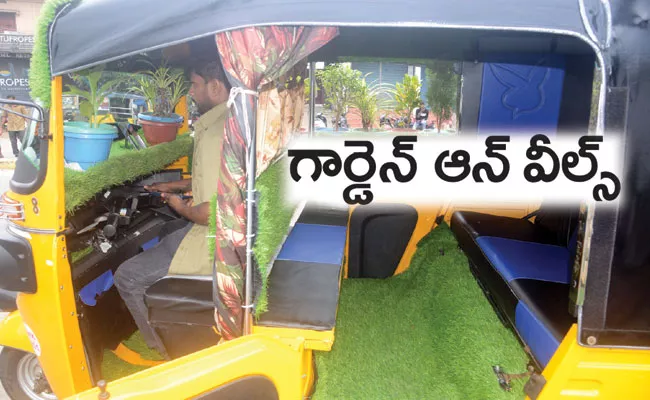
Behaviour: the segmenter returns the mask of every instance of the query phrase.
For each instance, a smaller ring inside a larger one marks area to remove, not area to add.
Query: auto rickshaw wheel
[[[56,400],[56,396],[52,393],[49,385],[40,366],[38,359],[34,354],[11,348],[4,347],[0,353],[0,381],[8,396],[13,400]]]

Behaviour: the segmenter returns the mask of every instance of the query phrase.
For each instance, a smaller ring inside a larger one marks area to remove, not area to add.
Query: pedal
[[[528,371],[524,373],[514,374],[509,374],[504,371],[500,366],[497,365],[492,367],[495,374],[502,389],[509,392],[512,391],[511,382],[512,380],[525,378],[530,376],[534,373],[534,369],[530,364],[528,367]]]

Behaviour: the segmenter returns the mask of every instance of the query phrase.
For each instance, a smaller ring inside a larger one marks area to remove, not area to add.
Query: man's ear
[[[218,80],[211,80],[208,85],[208,90],[211,98],[216,101],[220,101],[223,96],[227,96],[228,95],[226,91],[225,86],[223,83]]]

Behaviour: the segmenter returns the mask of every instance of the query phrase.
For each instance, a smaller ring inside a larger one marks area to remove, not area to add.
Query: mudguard
[[[0,346],[10,347],[27,352],[33,353],[34,351],[28,337],[26,329],[19,311],[14,311],[7,316],[4,320],[0,321]]]

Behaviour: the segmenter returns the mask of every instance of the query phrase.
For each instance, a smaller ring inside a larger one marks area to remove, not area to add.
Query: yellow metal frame
[[[562,342],[547,366],[543,374],[547,382],[538,398],[540,400],[567,399],[595,399],[612,400],[625,399],[650,399],[650,350],[615,349],[583,347],[577,343],[578,326],[574,324]]]
[[[35,200],[38,208],[25,206],[25,221],[16,221],[17,228],[26,228],[23,234],[30,242],[36,268],[38,291],[33,294],[19,293],[17,300],[18,311],[13,313],[0,323],[0,344],[37,354],[40,364],[55,394],[62,398],[90,389],[92,385],[78,322],[71,275],[71,269],[67,255],[65,236],[62,234],[66,226],[63,153],[63,134],[62,77],[55,77],[52,81],[51,97],[52,101],[49,125],[52,138],[48,146],[48,157],[47,174],[41,187],[31,195],[10,194],[11,198],[28,206]],[[135,356],[119,346],[113,353],[138,365],[159,365]],[[184,157],[169,167],[181,169],[186,175],[188,171],[188,158]],[[183,98],[176,111],[186,116],[187,108]],[[187,117],[184,123],[181,133],[187,131]],[[31,343],[26,330],[33,332]]]
[[[50,111],[50,131],[52,138],[48,147],[48,171],[44,182],[37,192],[27,196],[10,193],[10,197],[28,206],[36,202],[38,207],[25,206],[25,220],[16,222],[17,228],[25,228],[22,233],[30,242],[36,268],[38,291],[33,294],[19,293],[17,300],[18,311],[13,313],[0,323],[0,344],[31,352],[35,352],[53,390],[59,398],[96,399],[99,391],[92,386],[78,322],[69,262],[66,249],[64,195],[62,79],[57,77],[52,80],[52,107]],[[330,351],[334,346],[335,331],[318,331],[254,326],[252,334],[164,363],[152,362],[136,357],[127,349],[119,347],[113,351],[136,364],[153,366],[146,370],[109,383],[108,388],[112,398],[167,399],[191,398],[245,376],[260,375],[267,377],[274,383],[281,399],[299,399],[309,395],[314,381],[313,350]],[[543,373],[548,381],[538,399],[580,398],[625,399],[650,398],[650,351],[586,348],[576,343],[577,328],[574,324]],[[467,209],[517,217],[521,217],[537,208],[538,204],[500,204],[481,207],[445,204],[440,206],[418,207],[418,222],[395,274],[403,273],[408,267],[419,241],[435,226],[440,215],[448,222],[456,209]],[[347,277],[349,235],[346,241],[343,277]],[[187,172],[187,157],[172,166]],[[182,129],[187,131],[187,118]],[[34,334],[29,341],[27,331]]]
[[[20,314],[18,311],[14,311],[7,316],[4,320],[0,321],[0,344],[7,347],[11,347],[20,350],[33,353],[33,348],[28,338],[24,323]]]
[[[276,388],[280,399],[301,399],[309,395],[313,385],[314,375],[311,350],[306,349],[303,342],[297,340],[291,345],[264,335],[253,334],[235,339],[137,373],[109,383],[107,389],[112,398],[131,399],[185,399],[192,398],[240,378],[250,376],[263,376],[271,380]],[[67,398],[82,400],[98,399],[99,390],[95,388]]]
[[[304,345],[306,349],[321,351],[330,351],[333,347],[335,336],[335,329],[324,331],[319,331],[303,329],[297,329],[276,327],[254,326],[253,327],[253,334],[258,334],[267,336],[284,342],[288,344],[293,344],[297,341],[304,341]]]

